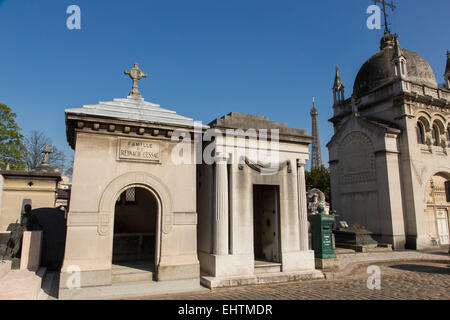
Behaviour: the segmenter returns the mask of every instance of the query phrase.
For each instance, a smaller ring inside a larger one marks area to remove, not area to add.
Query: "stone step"
[[[114,283],[131,282],[152,281],[153,279],[153,273],[151,272],[148,272],[144,273],[131,273],[125,274],[127,273],[121,274],[113,274],[112,277],[112,282]]]
[[[40,268],[38,272],[34,272],[25,270],[11,271],[5,276],[0,280],[0,300],[37,300],[41,289],[42,279],[45,273],[45,268]]]
[[[127,266],[113,265],[112,270],[112,283],[134,282],[147,281],[152,281],[154,273],[151,267],[147,265],[144,266],[134,265]]]
[[[281,264],[277,263],[265,262],[255,262],[255,274],[262,274],[273,273],[277,273],[281,272]]]

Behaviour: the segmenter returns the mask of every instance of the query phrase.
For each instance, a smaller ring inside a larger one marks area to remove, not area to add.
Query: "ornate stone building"
[[[401,47],[397,35],[392,35],[387,29],[381,41],[380,51],[371,57],[361,68],[355,80],[352,97],[345,99],[343,86],[338,70],[335,77],[334,92],[334,117],[330,119],[336,132],[327,146],[329,150],[333,208],[340,214],[340,219],[352,224],[360,224],[372,230],[381,242],[393,244],[394,248],[409,248],[420,249],[437,245],[448,244],[448,237],[450,204],[445,196],[445,184],[450,178],[450,157],[449,152],[450,130],[450,56],[448,52],[444,86],[439,87],[434,72],[428,63],[418,54]]]

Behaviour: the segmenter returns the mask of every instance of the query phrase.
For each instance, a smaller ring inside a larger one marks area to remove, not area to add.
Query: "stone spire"
[[[345,95],[343,83],[340,75],[338,66],[336,66],[336,70],[334,83],[333,87],[334,105],[342,103],[345,99]]]
[[[450,73],[450,52],[448,49],[447,52],[447,60],[446,69],[446,73]]]
[[[450,90],[450,52],[448,49],[447,52],[447,60],[445,72],[444,76],[445,80],[446,88]]]
[[[398,58],[403,56],[403,52],[399,43],[399,41],[398,34],[394,34],[394,57],[397,58]]]
[[[313,139],[311,157],[312,161],[311,168],[320,168],[322,165],[322,159],[320,141],[318,125],[318,111],[315,105],[314,97],[313,100],[313,105],[310,114],[312,118],[312,133]]]

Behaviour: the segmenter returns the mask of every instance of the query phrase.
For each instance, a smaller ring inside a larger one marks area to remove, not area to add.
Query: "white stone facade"
[[[331,120],[335,129],[335,134],[328,145],[330,158],[332,201],[333,207],[340,216],[340,220],[362,225],[373,231],[379,241],[393,244],[395,249],[408,248],[420,249],[434,246],[440,233],[445,232],[442,227],[438,231],[437,214],[445,217],[448,231],[448,216],[450,212],[450,203],[443,197],[444,183],[450,179],[450,91],[446,88],[438,88],[433,72],[424,59],[412,52],[401,48],[395,35],[390,43],[385,43],[384,48],[363,66],[355,82],[354,92],[351,98],[344,101],[337,101],[334,107],[334,116]],[[440,192],[439,202],[426,198],[431,180],[438,181],[436,187]],[[449,244],[444,240],[437,244]]]

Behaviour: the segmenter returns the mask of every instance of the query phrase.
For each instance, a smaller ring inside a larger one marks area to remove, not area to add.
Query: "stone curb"
[[[446,260],[442,259],[415,259],[399,258],[401,259],[387,260],[367,261],[359,262],[351,264],[344,269],[339,271],[331,272],[323,272],[326,280],[332,280],[341,279],[347,276],[353,275],[357,269],[366,266],[384,264],[389,264],[394,263],[392,264],[403,263],[418,263],[423,262],[443,264],[450,264],[450,259]]]

